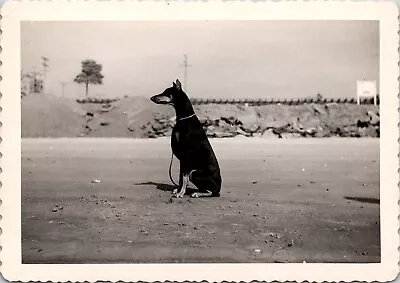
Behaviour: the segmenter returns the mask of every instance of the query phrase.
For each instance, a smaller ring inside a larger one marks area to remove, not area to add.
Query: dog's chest
[[[174,143],[181,143],[191,132],[191,128],[192,128],[190,124],[179,122],[181,123],[178,123],[173,127],[171,137],[171,142]]]
[[[197,151],[197,149],[202,147],[201,145],[207,142],[207,138],[205,133],[200,123],[197,119],[194,119],[190,121],[182,121],[176,124],[172,130],[171,139],[171,144],[172,150],[175,156],[179,159],[182,155],[186,155],[191,152]]]
[[[174,128],[172,132],[171,139],[171,143],[173,144],[175,143],[179,143],[180,139],[180,132]]]
[[[172,131],[171,138],[171,144],[172,150],[175,156],[176,156],[179,158],[180,158],[181,148],[180,143],[182,136],[182,134],[177,124],[175,126]]]

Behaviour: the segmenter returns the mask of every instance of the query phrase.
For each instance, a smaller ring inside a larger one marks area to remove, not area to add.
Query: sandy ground
[[[250,262],[380,262],[379,177],[379,139],[292,139],[288,140],[246,139],[211,140],[222,170],[223,186],[221,198],[203,199],[192,199],[188,196],[180,200],[169,201],[172,188],[168,176],[170,152],[169,140],[165,138],[153,140],[113,139],[42,139],[22,141],[22,249],[23,263],[73,263]],[[173,174],[177,176],[177,161],[175,160]]]

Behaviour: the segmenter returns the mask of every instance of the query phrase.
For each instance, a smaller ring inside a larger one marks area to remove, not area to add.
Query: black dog
[[[188,97],[182,89],[180,81],[176,80],[172,87],[166,89],[163,93],[154,96],[150,98],[154,103],[161,104],[170,104],[175,108],[176,116],[176,124],[173,129],[171,139],[171,145],[173,154],[180,160],[180,166],[179,187],[173,191],[173,195],[180,199],[184,195],[189,181],[191,181],[198,191],[192,194],[192,197],[219,197],[222,181],[218,162],[212,148],[199,120],[196,115]]]

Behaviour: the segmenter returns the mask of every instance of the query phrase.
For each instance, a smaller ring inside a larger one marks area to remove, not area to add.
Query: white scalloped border
[[[2,203],[0,207],[2,236],[0,237],[2,249],[0,256],[2,262],[1,271],[4,277],[9,280],[30,281],[114,281],[199,281],[203,280],[212,281],[285,281],[289,280],[304,281],[384,281],[393,280],[397,275],[399,270],[398,261],[399,196],[398,185],[399,156],[398,99],[399,58],[398,11],[397,6],[392,2],[324,2],[320,1],[296,2],[291,1],[275,3],[271,2],[202,2],[118,1],[114,0],[92,1],[12,1],[5,2],[1,11],[1,44],[2,50],[0,57],[2,64],[0,71],[1,78],[0,87],[2,112],[0,114],[1,127],[0,134],[2,141],[0,145],[1,158],[0,165],[2,172],[0,176],[1,183],[0,196]],[[382,262],[378,264],[163,264],[66,265],[52,264],[21,264],[21,194],[20,189],[21,151],[20,79],[20,52],[19,20],[26,20],[159,20],[193,20],[234,19],[238,20],[253,19],[316,19],[350,19],[355,20],[368,19],[380,21],[380,53],[381,117],[380,157],[381,161],[381,220]]]

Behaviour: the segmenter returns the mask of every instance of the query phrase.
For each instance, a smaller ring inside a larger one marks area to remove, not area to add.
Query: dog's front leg
[[[178,192],[178,188],[181,188],[182,187],[183,179],[183,174],[181,166],[180,167],[179,179],[179,183],[178,187],[175,187],[172,193],[173,196],[176,196]]]
[[[185,195],[187,186],[188,184],[189,179],[189,175],[187,174],[183,174],[182,177],[182,183],[179,188],[180,190],[178,194],[176,196],[177,198],[181,198]]]

